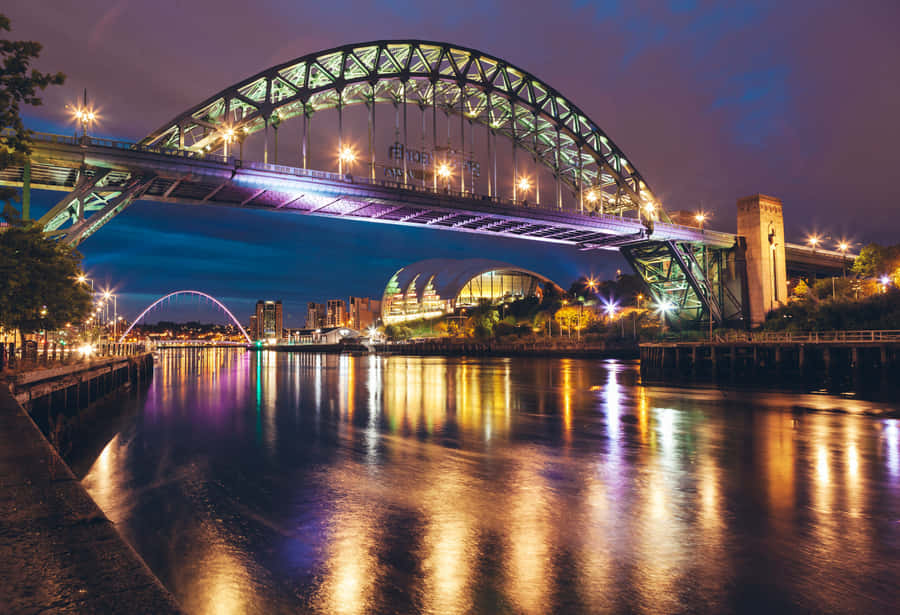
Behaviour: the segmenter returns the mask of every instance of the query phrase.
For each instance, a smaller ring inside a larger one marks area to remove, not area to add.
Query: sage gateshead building
[[[484,259],[427,259],[407,266],[399,270],[390,278],[384,292],[381,310],[383,323],[387,325],[420,319],[436,318],[454,312],[458,309],[478,305],[485,301],[496,304],[528,297],[541,297],[548,285],[558,286],[544,276],[503,262]]]

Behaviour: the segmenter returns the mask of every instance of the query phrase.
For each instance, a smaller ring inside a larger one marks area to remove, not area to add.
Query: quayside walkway
[[[179,606],[138,555],[117,532],[113,524],[96,505],[74,475],[12,395],[5,384],[0,383],[0,580],[0,613],[182,613]]]

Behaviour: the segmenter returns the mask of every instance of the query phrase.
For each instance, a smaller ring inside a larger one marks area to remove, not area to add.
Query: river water
[[[900,588],[900,421],[871,415],[894,408],[834,396],[747,389],[688,388],[642,385],[636,364],[601,360],[343,356],[221,350],[163,350],[150,387],[116,402],[128,405],[117,430],[82,479],[91,495],[189,613],[648,613],[897,612]]]

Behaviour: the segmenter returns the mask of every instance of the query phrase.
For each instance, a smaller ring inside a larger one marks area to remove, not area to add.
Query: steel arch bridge
[[[315,112],[362,104],[370,107],[376,104],[413,105],[458,116],[463,120],[488,127],[493,135],[500,134],[537,159],[582,199],[586,193],[602,213],[640,212],[643,206],[659,207],[644,179],[610,138],[581,109],[543,81],[505,61],[473,49],[436,42],[401,40],[349,45],[311,54],[270,68],[217,93],[147,136],[140,144],[196,150],[217,150],[225,148],[225,141],[278,126],[280,122],[300,115],[304,121],[304,152],[308,149],[306,124]],[[655,215],[668,222],[665,211],[659,208]],[[370,162],[374,173],[374,157]]]
[[[641,175],[616,144],[578,107],[545,82],[506,61],[473,49],[436,42],[397,40],[350,45],[304,56],[268,69],[227,88],[172,119],[138,143],[38,134],[32,156],[25,165],[0,170],[0,184],[67,191],[67,195],[40,220],[48,235],[75,246],[138,199],[262,209],[555,243],[585,250],[618,248],[644,280],[657,303],[673,305],[684,325],[708,319],[724,322],[743,318],[746,273],[736,235],[673,224]],[[401,181],[376,180],[373,138],[376,105],[392,105],[398,131],[403,114],[403,149],[407,144],[407,108],[421,108],[424,129],[426,111],[431,110],[435,134],[438,111],[457,120],[464,151],[467,125],[473,142],[475,125],[486,131],[488,155],[495,157],[487,178],[488,195],[477,194],[474,182],[467,186],[462,172],[458,191],[431,189],[410,183],[404,155]],[[338,143],[343,143],[343,109],[354,105],[367,107],[369,122],[370,177],[359,177],[306,168],[312,115],[331,109],[338,113]],[[511,143],[514,170],[517,150],[536,161],[554,177],[556,203],[527,203],[513,192],[513,199],[500,198],[496,169],[497,135]],[[291,117],[302,121],[302,168],[268,164],[269,133]],[[235,158],[235,143],[260,132],[266,143],[262,163]],[[575,201],[563,204],[563,191]]]
[[[190,295],[202,297],[210,301],[227,314],[233,323],[238,327],[248,344],[252,343],[251,338],[238,320],[227,307],[214,297],[201,291],[191,290],[179,290],[167,294],[159,298],[152,303],[140,313],[120,337],[119,343],[123,342],[134,326],[138,324],[148,312],[161,303],[173,297],[181,295]]]

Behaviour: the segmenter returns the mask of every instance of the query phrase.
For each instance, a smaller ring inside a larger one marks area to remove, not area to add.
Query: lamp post
[[[838,249],[842,255],[842,278],[846,278],[846,253],[850,246],[846,241],[841,241],[838,245]]]
[[[339,174],[343,176],[344,172],[344,165],[346,164],[348,169],[348,173],[351,173],[352,165],[356,158],[356,154],[350,146],[342,146],[339,152],[338,158],[339,164]]]
[[[235,139],[235,133],[234,129],[230,127],[226,127],[222,132],[222,136],[224,147],[224,156],[227,160],[228,156],[228,147],[231,142]]]
[[[114,312],[113,316],[114,328],[117,317],[117,296],[110,291],[106,289],[103,296],[106,301],[106,319],[108,324],[108,303],[110,298],[112,298],[114,305]]]
[[[669,312],[674,309],[674,305],[667,300],[661,300],[657,306],[657,310],[660,315],[662,327],[662,332],[665,333],[667,332],[667,324],[666,317]]]
[[[87,146],[87,133],[88,129],[94,122],[98,120],[98,115],[93,108],[88,105],[87,92],[85,87],[82,102],[79,106],[66,105],[70,110],[75,120],[81,124],[82,130],[82,146]]]
[[[527,201],[527,195],[531,188],[531,183],[529,178],[525,176],[520,176],[516,181],[515,185],[517,189],[516,194],[514,194],[514,201],[517,201],[518,193],[521,192],[523,196],[522,200],[525,204]]]
[[[702,233],[704,223],[708,216],[705,212],[699,211],[694,216],[695,220],[698,224]]]
[[[449,188],[450,180],[452,176],[452,171],[450,165],[446,162],[441,162],[437,168],[437,176],[444,180],[445,184],[445,191],[449,192]]]

